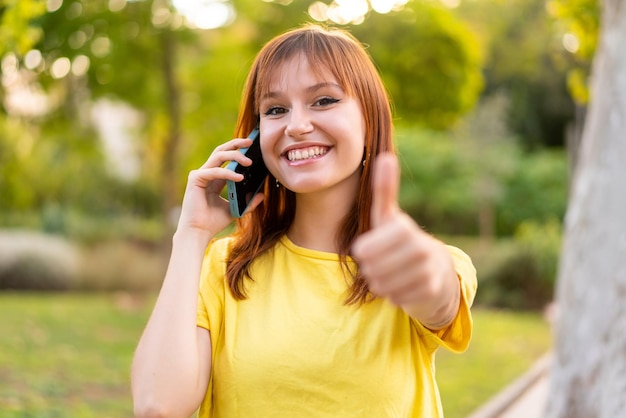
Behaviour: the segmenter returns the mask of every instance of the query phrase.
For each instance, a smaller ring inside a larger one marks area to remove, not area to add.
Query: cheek
[[[358,149],[364,150],[366,142],[366,126],[364,118],[361,118],[360,123],[360,128],[357,133],[355,132],[357,139],[355,139],[355,147],[360,148]]]
[[[276,140],[277,136],[271,129],[261,127],[261,132],[260,141],[261,152],[265,163],[268,169],[272,175],[276,176],[276,172],[277,160],[280,158],[275,150]]]
[[[269,124],[261,122],[259,129],[260,129],[260,141],[261,139],[260,145],[262,153],[265,156],[270,154],[274,145],[275,141],[275,129]]]
[[[353,121],[352,126],[361,128],[354,134],[358,135],[360,144],[364,148],[365,144],[366,128],[366,123],[364,115],[360,104],[354,102],[354,108],[352,111],[353,117]],[[352,128],[356,130],[358,128]]]

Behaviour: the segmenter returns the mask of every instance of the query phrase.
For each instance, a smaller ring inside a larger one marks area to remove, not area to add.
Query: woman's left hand
[[[358,237],[353,244],[352,253],[373,294],[377,296],[386,298],[431,329],[441,329],[453,320],[458,310],[460,293],[460,286],[449,251],[443,243],[421,229],[414,220],[400,209],[397,199],[400,180],[400,172],[397,157],[392,154],[381,154],[375,161],[373,177],[373,199],[371,215],[371,230]]]

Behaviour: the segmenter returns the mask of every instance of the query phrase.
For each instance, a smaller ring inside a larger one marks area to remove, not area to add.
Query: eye
[[[287,110],[285,108],[278,106],[273,106],[269,108],[264,112],[264,115],[269,116],[274,116],[286,113]]]
[[[340,99],[332,98],[334,97],[330,97],[326,96],[328,97],[323,97],[314,102],[314,105],[322,107],[331,105],[340,101]]]

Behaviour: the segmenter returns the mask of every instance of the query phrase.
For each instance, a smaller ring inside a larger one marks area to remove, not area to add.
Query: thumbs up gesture
[[[378,155],[375,161],[372,183],[373,197],[371,212],[371,230],[356,238],[352,248],[352,254],[372,293],[377,296],[384,297],[430,329],[437,330],[449,325],[457,314],[460,300],[460,286],[449,251],[443,243],[425,232],[405,213],[400,208],[398,202],[398,193],[400,181],[400,171],[397,157],[389,153]]]

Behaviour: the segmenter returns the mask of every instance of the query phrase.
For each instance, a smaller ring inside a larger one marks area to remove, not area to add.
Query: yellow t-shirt
[[[463,296],[459,313],[453,325],[435,334],[382,298],[361,306],[345,305],[347,286],[337,255],[298,247],[284,236],[275,247],[255,260],[249,270],[254,281],[246,280],[247,300],[234,300],[225,282],[225,260],[232,244],[232,238],[217,239],[209,246],[204,262],[199,297],[197,325],[210,330],[212,345],[212,371],[208,389],[198,417],[250,418],[349,417],[438,417],[443,415],[435,377],[434,354],[439,345],[456,352],[465,351],[471,338],[472,324],[470,309],[476,290],[476,274],[469,257],[455,247],[449,247],[460,279]]]

